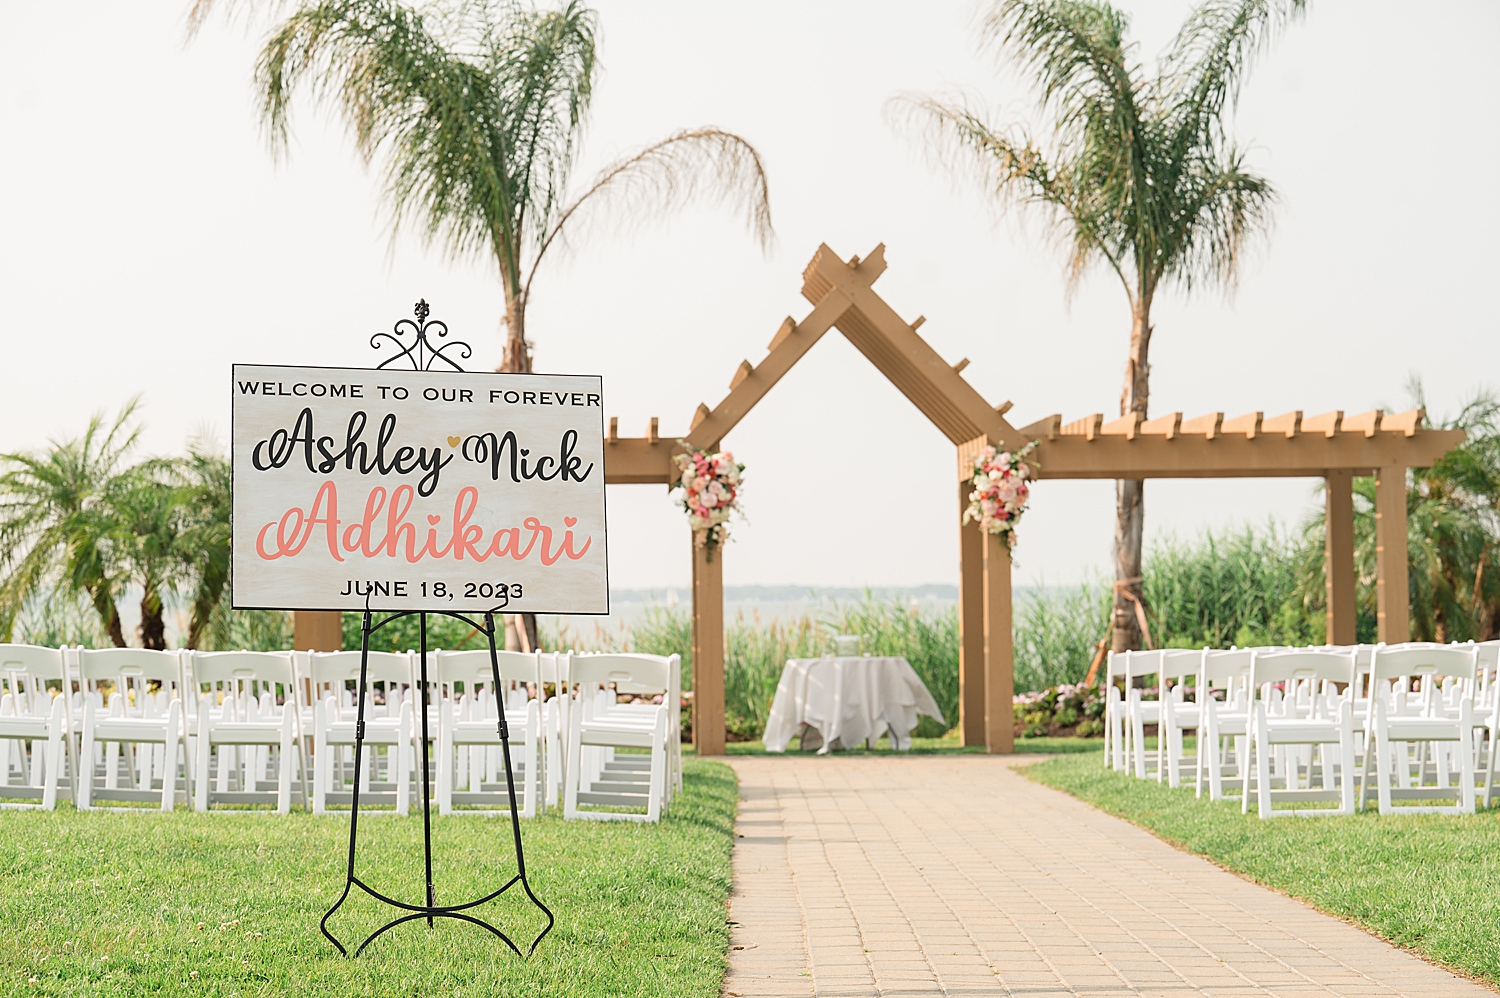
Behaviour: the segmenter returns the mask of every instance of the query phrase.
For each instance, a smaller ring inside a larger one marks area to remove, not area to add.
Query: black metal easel
[[[523,955],[517,944],[499,928],[469,912],[497,898],[519,883],[527,898],[547,916],[547,924],[531,942],[525,954],[530,955],[555,924],[553,913],[533,892],[527,880],[496,644],[494,610],[484,612],[483,624],[453,611],[394,611],[376,624],[367,599],[362,621],[361,664],[358,688],[354,774],[345,888],[320,921],[320,931],[346,957],[349,950],[329,930],[327,924],[356,886],[377,900],[406,912],[370,933],[353,952],[356,957],[381,934],[403,923],[425,918],[430,928],[437,918],[451,918],[477,925],[494,934],[518,955]],[[429,687],[427,667],[427,616],[430,612],[459,619],[486,635],[489,647],[501,745],[509,801],[517,872],[506,884],[479,899],[455,905],[437,905],[433,880],[429,732]],[[404,903],[375,889],[355,875],[361,772],[367,696],[367,669],[371,634],[395,620],[415,615],[419,617],[420,645],[421,786],[424,833],[425,895],[423,904]],[[380,368],[404,357],[410,359],[415,370],[430,370],[434,361],[440,360],[459,372],[462,368],[442,353],[447,347],[461,347],[466,358],[471,348],[458,341],[435,348],[427,338],[427,329],[434,328],[439,336],[447,336],[447,326],[436,320],[428,322],[429,307],[424,299],[415,306],[417,323],[403,319],[395,325],[393,334],[379,333],[370,342],[378,350],[381,338],[390,339],[403,351],[381,363]],[[408,328],[417,335],[409,347],[400,339]]]

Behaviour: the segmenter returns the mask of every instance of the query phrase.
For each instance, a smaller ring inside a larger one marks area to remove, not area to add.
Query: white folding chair
[[[1155,777],[1160,779],[1161,741],[1159,736],[1154,769],[1148,769],[1145,747],[1145,725],[1156,725],[1160,736],[1161,698],[1166,692],[1164,678],[1161,674],[1162,651],[1130,651],[1125,653],[1121,674],[1125,682],[1125,742],[1127,755],[1137,778]],[[1158,699],[1153,701],[1143,699],[1143,689],[1134,686],[1134,679],[1155,675],[1158,681]]]
[[[1127,767],[1125,745],[1125,698],[1115,681],[1124,678],[1124,666],[1129,652],[1116,653],[1112,650],[1107,653],[1104,681],[1106,700],[1104,723],[1104,755],[1107,768],[1123,772]]]
[[[664,692],[651,685],[640,685],[627,681],[613,683],[613,690],[602,689],[595,703],[605,710],[601,718],[632,718],[644,728],[654,725],[656,700],[658,696],[668,712],[668,775],[666,787],[666,802],[669,803],[682,788],[681,754],[681,661],[678,655],[656,656],[630,652],[628,657],[660,661],[667,668],[668,686]],[[619,702],[619,696],[651,698],[644,702],[633,698],[631,702]]]
[[[1263,819],[1288,815],[1303,817],[1354,814],[1354,782],[1355,758],[1350,687],[1355,677],[1355,655],[1326,650],[1262,651],[1252,650],[1250,686],[1252,721],[1249,734],[1259,815]],[[1338,807],[1275,809],[1272,804],[1277,800],[1294,803],[1337,800]],[[1329,695],[1318,689],[1321,683],[1345,685],[1344,693]],[[1273,752],[1281,763],[1282,788],[1274,787]],[[1297,709],[1302,687],[1310,690],[1306,717]],[[1248,789],[1241,795],[1242,813],[1248,812],[1250,795]],[[1320,775],[1319,787],[1312,786],[1315,767]],[[1334,760],[1329,745],[1339,746]],[[1337,783],[1333,770],[1337,763]]]
[[[80,758],[82,762],[76,806],[85,811],[92,808],[96,799],[130,802],[159,801],[161,811],[171,811],[175,807],[180,762],[184,797],[191,792],[191,762],[187,750],[183,700],[185,689],[181,656],[178,652],[131,648],[81,649],[77,652],[83,705]],[[104,785],[97,787],[95,775],[96,747],[104,765]],[[119,787],[120,768],[123,761],[129,786]],[[106,704],[101,697],[101,684],[113,684]]]
[[[358,767],[361,804],[393,804],[396,815],[405,816],[409,813],[411,784],[414,771],[415,709],[412,663],[408,654],[373,651],[368,653],[365,725],[363,742],[366,752]],[[327,805],[352,803],[352,787],[346,790],[345,753],[356,745],[358,720],[357,705],[362,656],[358,650],[306,654],[306,672],[314,699],[314,725],[312,813],[327,814]],[[384,748],[385,781],[376,780],[380,748]],[[381,694],[381,703],[375,702],[376,686]]]
[[[292,797],[292,775],[294,766],[299,774],[304,803],[308,796],[301,713],[291,652],[191,652],[191,690],[200,694],[195,718],[196,756],[194,767],[194,808],[206,811],[212,803],[253,804],[274,802],[276,813],[289,813]],[[274,791],[261,787],[267,780],[275,748],[276,778]]]
[[[565,789],[564,818],[571,819],[658,821],[665,801],[670,776],[669,703],[642,705],[632,710],[610,709],[601,704],[610,685],[636,693],[669,697],[677,659],[643,655],[612,654],[574,656],[570,664],[570,680],[578,696],[571,710]],[[581,805],[644,808],[644,813],[581,809]],[[614,753],[621,749],[649,749],[649,755]],[[585,752],[596,755],[595,761],[585,765]]]
[[[1159,782],[1164,772],[1169,786],[1175,789],[1180,787],[1186,765],[1184,732],[1191,731],[1196,735],[1201,735],[1203,690],[1197,684],[1205,650],[1177,649],[1163,649],[1161,655],[1160,723],[1158,727],[1157,774]],[[1195,773],[1198,768],[1198,756],[1202,750],[1202,741],[1199,737],[1191,764]],[[1169,692],[1166,687],[1168,677],[1176,681]],[[1186,692],[1193,691],[1194,701],[1186,700]],[[1193,685],[1189,687],[1187,679],[1193,679]]]
[[[1497,761],[1497,743],[1500,739],[1500,639],[1477,643],[1476,649],[1476,668],[1478,672],[1479,687],[1476,693],[1475,713],[1476,727],[1482,718],[1484,735],[1485,783],[1484,805],[1487,809],[1491,803],[1495,781],[1495,769]]]
[[[529,697],[529,688],[541,689],[539,653],[496,651],[502,689],[496,690],[490,650],[436,652],[438,682],[440,687],[437,748],[437,799],[441,815],[455,813],[455,805],[478,806],[460,813],[509,814],[511,807],[499,728],[499,710],[504,709],[512,755],[512,777],[521,798],[520,816],[530,818],[537,813],[543,785],[539,771],[543,742],[539,699]]]
[[[70,679],[63,650],[20,644],[0,644],[0,679],[4,684],[4,692],[0,694],[0,744],[3,748],[5,762],[0,768],[0,798],[23,801],[36,800],[35,804],[17,802],[0,805],[9,808],[36,808],[54,810],[65,760],[77,783],[77,759],[73,758],[68,709]],[[59,683],[59,695],[51,695],[47,682]],[[12,764],[15,763],[19,782],[13,782]]]
[[[1232,745],[1233,769],[1229,779],[1241,793],[1245,792],[1248,769],[1247,743],[1250,717],[1249,677],[1252,653],[1250,649],[1211,650],[1205,649],[1198,681],[1198,701],[1202,718],[1199,733],[1195,789],[1197,796],[1202,797],[1206,774],[1210,801],[1221,801],[1224,793],[1226,745]],[[1224,689],[1226,699],[1221,703],[1214,695],[1214,690]]]
[[[1478,651],[1473,644],[1454,646],[1408,644],[1375,648],[1372,660],[1369,718],[1365,728],[1365,753],[1360,796],[1361,806],[1367,802],[1368,778],[1372,766],[1376,775],[1376,795],[1380,813],[1473,814],[1475,805],[1473,690],[1477,669]],[[1454,798],[1453,805],[1420,805],[1395,808],[1392,800],[1429,800]],[[1455,679],[1452,701],[1447,702],[1437,680]],[[1450,782],[1455,768],[1460,781],[1456,788]],[[1420,679],[1420,688],[1412,691],[1410,684],[1413,678]],[[1430,769],[1433,781],[1427,782]]]
[[[566,765],[566,740],[569,730],[570,707],[573,699],[568,691],[568,669],[571,656],[565,652],[542,652],[539,661],[542,690],[552,687],[552,695],[541,699],[543,694],[539,692],[541,720],[546,747],[541,763],[544,786],[541,810],[559,805]]]

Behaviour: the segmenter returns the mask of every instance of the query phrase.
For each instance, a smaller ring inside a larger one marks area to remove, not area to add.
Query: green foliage
[[[1307,541],[1287,537],[1272,522],[1259,530],[1250,526],[1218,532],[1207,531],[1192,545],[1170,537],[1154,545],[1146,560],[1142,586],[1157,646],[1188,648],[1321,643],[1324,629],[1321,608],[1314,612],[1301,581]]]
[[[483,632],[458,619],[437,614],[427,614],[427,646],[430,651],[439,649],[454,650],[488,649],[488,641]],[[370,650],[401,652],[421,649],[421,619],[416,615],[396,619],[371,634]],[[344,650],[360,650],[362,646],[362,613],[343,613],[342,618],[342,637]],[[496,618],[497,647],[504,649],[503,621]],[[372,622],[378,626],[386,616],[376,613]]]
[[[1370,810],[1348,817],[1261,821],[1255,814],[1241,815],[1238,805],[1196,798],[1191,784],[1179,790],[1105,769],[1096,753],[1025,766],[1019,771],[1144,828],[1171,843],[1266,886],[1302,900],[1433,960],[1500,988],[1500,896],[1492,889],[1500,875],[1500,857],[1492,847],[1500,830],[1500,808],[1470,816],[1382,816]]]
[[[741,212],[764,246],[772,237],[766,180],[755,148],[733,133],[713,128],[681,131],[605,168],[580,195],[569,195],[570,176],[599,74],[597,13],[578,0],[542,11],[524,3],[459,0],[411,5],[392,0],[304,0],[276,25],[260,54],[254,77],[273,150],[287,150],[292,99],[300,91],[341,116],[365,162],[381,161],[393,230],[414,223],[424,238],[443,244],[454,257],[488,256],[497,268],[506,301],[507,353],[503,370],[531,370],[523,323],[532,281],[544,253],[609,208],[635,218],[652,218],[676,205],[717,197]],[[196,0],[190,22],[199,25],[215,5],[215,0]]]
[[[107,647],[110,643],[93,609],[80,594],[59,590],[33,593],[15,622],[14,641],[46,647],[81,646],[88,648]]]
[[[1108,625],[1110,609],[1110,587],[1094,580],[1072,588],[1037,587],[1019,590],[1016,601],[1014,635],[1015,663],[1015,690],[1020,691],[1043,690],[1060,684],[1080,682],[1085,678],[1098,642]]]
[[[578,998],[654,995],[718,998],[729,944],[725,908],[731,885],[730,859],[737,791],[730,767],[689,757],[684,760],[684,792],[656,825],[627,822],[564,822],[557,811],[522,823],[529,882],[558,918],[554,929],[531,958],[517,958],[486,931],[451,920],[403,925],[382,937],[359,959],[342,958],[319,934],[318,921],[343,887],[348,821],[303,813],[258,819],[227,813],[118,814],[102,813],[0,811],[0,876],[10,885],[0,910],[0,992],[84,998],[187,994],[252,998],[292,995],[412,996],[563,995]],[[509,820],[433,815],[434,881],[443,904],[478,898],[504,883],[513,873]],[[416,817],[361,824],[361,877],[400,899],[422,896],[422,821]],[[357,892],[330,924],[342,937],[359,939],[395,913]],[[528,939],[541,927],[535,910],[512,901],[515,892],[480,909],[515,937]]]

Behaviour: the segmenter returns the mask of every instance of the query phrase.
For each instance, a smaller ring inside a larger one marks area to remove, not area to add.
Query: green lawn
[[[1214,804],[1195,797],[1192,788],[1175,790],[1106,770],[1098,753],[1063,757],[1020,768],[1020,772],[1139,825],[1165,840],[1274,889],[1306,901],[1324,911],[1352,921],[1427,958],[1497,987],[1500,981],[1500,808],[1469,817],[1379,815],[1369,810],[1350,817],[1260,819],[1253,813],[1242,816],[1237,801]]]
[[[685,791],[659,825],[562,820],[555,814],[521,823],[532,888],[556,912],[556,926],[530,959],[520,959],[481,929],[441,919],[433,930],[418,921],[390,931],[356,960],[341,958],[318,932],[318,920],[342,888],[348,825],[345,818],[259,813],[147,814],[0,811],[0,995],[56,995],[371,996],[704,996],[719,996],[727,949],[726,905],[737,789],[733,771],[722,763],[686,760]],[[438,903],[458,903],[499,887],[514,871],[509,820],[457,816],[433,821]],[[407,901],[421,899],[421,820],[386,815],[361,821],[360,876]],[[353,894],[333,926],[342,939],[360,939],[391,915],[368,898]],[[507,899],[479,909],[528,942],[544,921],[531,907]]]

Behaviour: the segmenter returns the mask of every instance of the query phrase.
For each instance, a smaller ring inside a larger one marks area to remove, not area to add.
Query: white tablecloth
[[[828,657],[814,659],[792,659],[787,662],[779,683],[763,738],[767,752],[784,752],[791,738],[802,732],[804,749],[820,745],[819,754],[876,740],[888,730],[894,749],[910,749],[910,734],[922,714],[944,722],[940,709],[916,673],[904,658]]]

